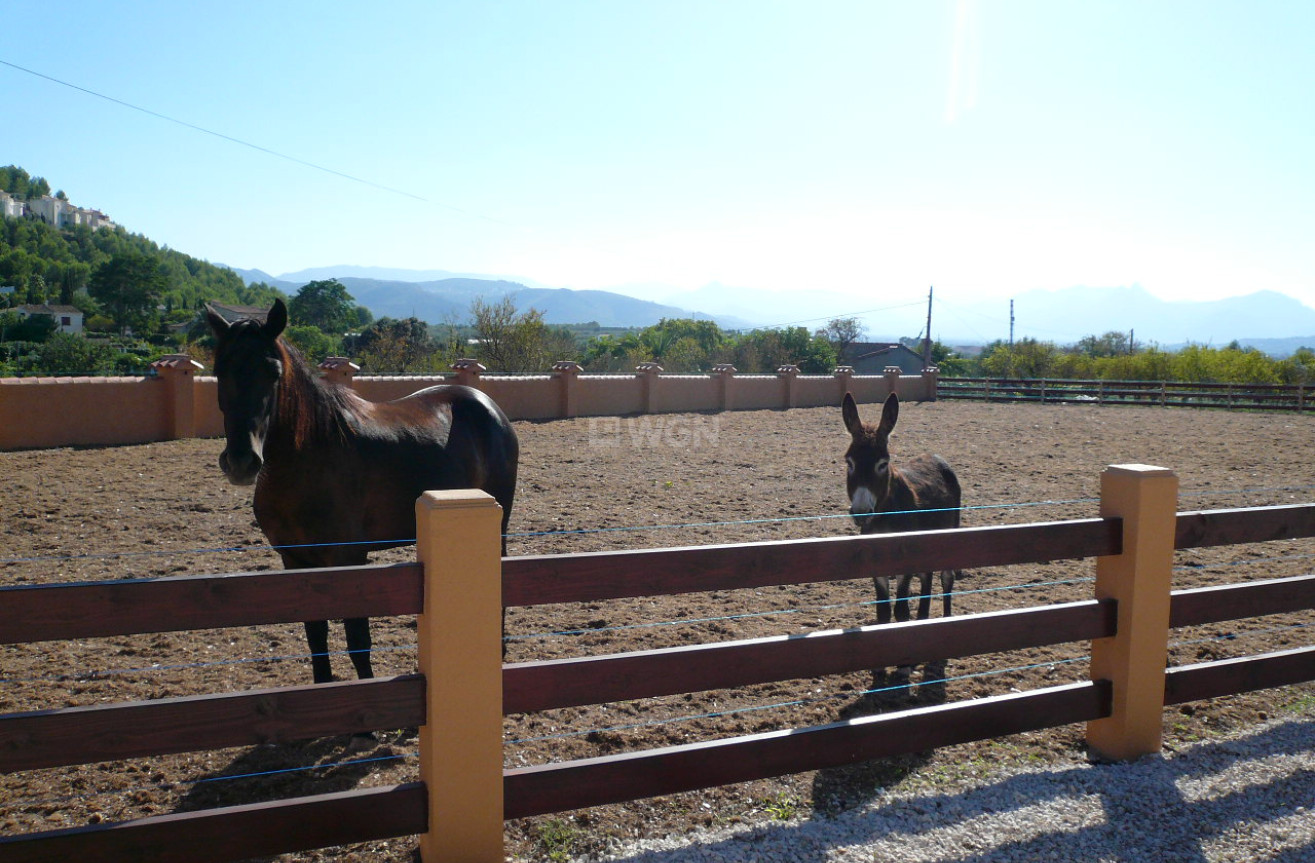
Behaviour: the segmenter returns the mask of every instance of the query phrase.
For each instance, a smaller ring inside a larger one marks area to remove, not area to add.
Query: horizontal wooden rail
[[[615,655],[519,663],[504,666],[504,713],[516,713],[743,686],[752,684],[963,657],[1110,636],[1115,630],[1116,607],[1113,600],[1092,601],[1017,610],[704,645],[693,645]]]
[[[1315,574],[1262,581],[1174,591],[1171,595],[1170,624],[1173,628],[1214,623],[1315,608]]]
[[[424,678],[417,674],[391,678],[353,681],[202,696],[195,696],[0,715],[0,773],[238,746],[248,746],[419,725],[425,722]]]
[[[140,579],[49,585],[0,586],[0,644],[256,625],[352,617],[388,616],[420,613],[423,571],[417,563],[398,564]]]
[[[15,836],[0,837],[0,863],[64,863],[93,860],[102,863],[218,863],[417,834],[427,831],[426,788],[418,782],[394,786],[347,791],[272,803],[253,804]]]
[[[1117,554],[1121,551],[1121,522],[1117,519],[1088,519],[1063,522],[969,528],[908,534],[900,533],[646,550],[510,557],[503,560],[503,604],[507,607],[748,588],[940,570],[978,568]]]
[[[1111,693],[1107,682],[1097,681],[859,718],[824,725],[504,771],[505,817],[509,819],[595,806],[839,766],[933,748],[1095,719],[1110,715]]]
[[[1178,513],[1174,548],[1181,550],[1187,549],[1311,537],[1315,535],[1315,504],[1299,504],[1268,507],[1228,509]]]
[[[1315,646],[1278,652],[1171,668],[1166,671],[1165,705],[1170,705],[1226,695],[1230,695],[1305,682],[1315,679]]]

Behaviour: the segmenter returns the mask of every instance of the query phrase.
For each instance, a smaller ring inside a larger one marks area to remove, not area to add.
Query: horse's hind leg
[[[370,652],[372,645],[372,640],[368,618],[353,618],[344,620],[344,629],[348,652],[359,679],[369,679],[373,677]]]

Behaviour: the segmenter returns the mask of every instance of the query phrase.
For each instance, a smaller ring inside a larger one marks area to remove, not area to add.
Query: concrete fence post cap
[[[463,358],[457,360],[452,363],[451,368],[457,371],[473,371],[480,374],[488,368],[476,360],[469,358]]]
[[[202,364],[194,360],[188,354],[167,354],[150,364],[151,369],[180,369],[190,371],[199,370],[203,368]]]

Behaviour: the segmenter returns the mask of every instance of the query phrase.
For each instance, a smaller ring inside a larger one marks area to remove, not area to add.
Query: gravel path
[[[601,859],[648,863],[714,863],[718,861],[867,861],[955,861],[959,863],[1015,863],[1019,861],[1201,863],[1315,861],[1315,717],[1275,720],[1243,734],[1197,743],[1178,751],[1117,765],[1065,764],[972,777],[918,793],[918,789],[885,793],[867,805],[833,818],[793,821],[642,842]]]

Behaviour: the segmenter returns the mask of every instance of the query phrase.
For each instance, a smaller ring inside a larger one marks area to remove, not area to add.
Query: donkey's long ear
[[[267,316],[266,321],[262,328],[265,335],[271,340],[277,338],[286,328],[288,321],[288,312],[286,306],[281,299],[276,299]]]
[[[842,403],[842,414],[845,426],[853,436],[857,436],[863,433],[863,425],[859,415],[856,403],[851,393],[846,392]]]
[[[880,425],[880,430],[889,433],[895,426],[898,420],[899,408],[899,399],[893,391],[888,397],[884,405]]]
[[[221,316],[208,304],[205,307],[206,319],[212,333],[218,338],[223,336],[229,329],[231,325],[228,321]]]

